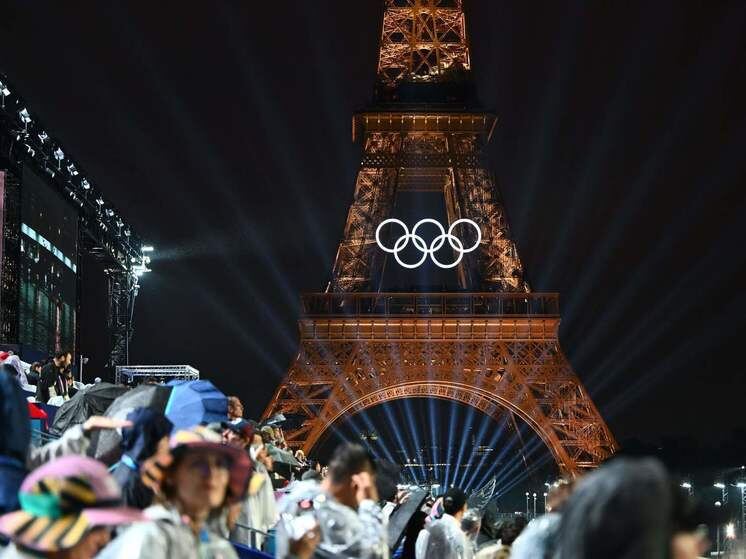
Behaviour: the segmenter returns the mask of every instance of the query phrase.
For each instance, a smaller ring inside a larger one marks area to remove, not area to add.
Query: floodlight
[[[85,178],[84,177],[81,181],[81,187],[85,190],[89,190],[91,187],[89,181]]]
[[[692,486],[691,483],[687,482],[683,482],[682,484],[681,482],[681,487],[687,489],[691,489]]]
[[[722,483],[717,482],[719,483],[714,483],[714,487],[722,490],[723,489],[725,488],[725,485]]]
[[[49,138],[46,132],[44,131],[43,131],[37,135],[42,143],[43,145]]]
[[[18,114],[19,118],[24,125],[24,129],[27,130],[28,125],[32,120],[28,111],[25,107],[24,108],[18,111]]]
[[[103,206],[104,204],[104,200],[100,197],[99,196],[96,200],[96,202],[99,206]]]
[[[74,164],[71,163],[66,167],[68,172],[73,176],[77,176],[79,174]]]
[[[141,247],[141,251],[145,253],[146,252],[152,252],[154,251],[154,247],[150,245],[145,245]]]

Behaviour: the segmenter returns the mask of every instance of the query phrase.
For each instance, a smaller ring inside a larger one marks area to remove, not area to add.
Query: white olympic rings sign
[[[417,222],[410,233],[406,224],[400,220],[391,218],[380,223],[376,230],[376,242],[383,251],[394,254],[396,260],[403,268],[412,269],[420,267],[429,255],[434,264],[444,269],[452,268],[458,265],[465,254],[476,250],[481,242],[481,229],[474,221],[467,219],[461,219],[454,221],[446,232],[443,227],[437,220],[429,218],[423,219]],[[468,224],[476,230],[477,236],[476,242],[468,248],[464,248],[462,241],[453,234],[453,229],[461,223]],[[390,223],[397,224],[404,230],[404,234],[397,239],[392,248],[387,247],[381,242],[380,235],[382,228]],[[437,259],[435,252],[442,248],[447,239],[453,251],[458,252],[458,256],[454,262],[449,264],[444,264]],[[412,264],[404,262],[400,257],[399,253],[407,247],[410,239],[415,247],[422,252],[421,258],[416,262]],[[427,223],[435,225],[440,232],[428,246],[423,238],[417,234],[418,228]]]

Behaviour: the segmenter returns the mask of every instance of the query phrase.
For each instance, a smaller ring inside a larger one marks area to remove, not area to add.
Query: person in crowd
[[[342,557],[354,559],[376,559],[388,556],[387,537],[381,511],[377,504],[376,473],[373,459],[363,447],[357,444],[345,443],[337,448],[329,465],[328,475],[320,484],[314,481],[297,482],[280,504],[280,521],[277,527],[277,556],[281,559],[299,556],[299,548],[307,552],[310,542],[316,541],[315,533],[318,529],[318,546],[313,557]]]
[[[245,453],[231,446],[222,444],[221,436],[206,427],[198,426],[187,430],[178,431],[171,437],[169,460],[161,462],[168,464],[158,482],[158,490],[161,503],[150,507],[144,511],[147,521],[133,524],[100,553],[100,559],[235,559],[237,555],[231,544],[208,526],[208,516],[243,498],[251,471],[251,462]]]
[[[152,504],[154,492],[143,483],[140,469],[143,462],[157,453],[163,451],[168,448],[169,438],[173,425],[163,414],[147,408],[137,408],[127,415],[127,420],[131,421],[131,426],[122,429],[122,440],[120,444],[122,452],[121,458],[112,468],[112,474],[122,488],[124,502],[129,506],[140,509],[145,509]]]
[[[260,431],[260,435],[262,439],[262,441],[265,445],[274,444],[275,440],[274,436],[274,432],[271,426],[263,426]]]
[[[497,529],[499,541],[480,549],[476,556],[477,559],[502,559],[513,558],[512,546],[516,540],[526,527],[528,523],[527,519],[522,515],[516,515],[515,517],[501,522]],[[540,559],[541,555],[530,555],[536,559]]]
[[[29,371],[27,372],[27,376],[29,384],[36,386],[38,383],[41,373],[42,363],[37,361],[32,363],[29,368]]]
[[[6,431],[6,436],[0,437],[0,513],[17,509],[19,505],[17,496],[19,488],[27,472],[56,458],[67,455],[84,455],[90,444],[90,436],[93,431],[100,429],[114,429],[131,426],[130,422],[98,416],[92,416],[82,424],[68,429],[61,438],[38,448],[31,446],[31,435],[28,417],[28,405],[24,394],[16,378],[6,374],[0,374],[0,424],[14,426]]]
[[[37,387],[37,400],[42,403],[47,403],[50,398],[54,395],[62,395],[56,393],[57,388],[62,391],[63,387],[59,382],[60,376],[65,369],[72,364],[73,357],[71,352],[67,350],[63,350],[56,353],[51,361],[43,367],[40,373],[40,378]]]
[[[471,549],[469,554],[473,557],[476,552],[477,546],[477,539],[480,531],[482,519],[478,511],[473,509],[469,509],[464,514],[461,520],[461,531],[465,534],[467,542]]]
[[[230,396],[227,398],[228,402],[228,407],[227,414],[229,421],[239,420],[243,418],[244,411],[244,407],[240,399],[236,396]]]
[[[694,559],[704,554],[708,545],[706,535],[700,528],[704,516],[691,497],[673,482],[660,462],[651,458],[635,459],[618,457],[582,479],[566,503],[561,517],[555,559]]]
[[[546,513],[531,521],[525,529],[520,534],[511,547],[511,558],[516,559],[550,559],[554,551],[556,540],[558,536],[562,508],[569,497],[574,486],[574,481],[561,479],[550,485],[547,493],[546,504]]]
[[[26,462],[31,438],[30,422],[24,418],[28,417],[28,405],[20,385],[13,374],[0,371],[0,423],[5,426],[13,425],[13,429],[5,429],[4,436],[0,437],[0,514],[19,509],[18,491],[27,472]]]
[[[249,491],[242,506],[237,520],[237,524],[231,533],[231,540],[242,544],[261,549],[267,532],[276,525],[279,517],[270,473],[273,467],[272,458],[268,456],[266,448],[263,444],[253,443],[250,448],[250,455],[254,463],[254,474],[251,479]]]
[[[254,440],[255,429],[252,423],[244,419],[238,419],[231,422],[225,422],[221,424],[222,428],[222,432],[223,442],[236,447],[242,450],[247,450]]]
[[[471,559],[473,555],[472,547],[461,527],[461,521],[468,507],[466,494],[460,488],[450,488],[443,496],[442,502],[443,510],[443,515],[429,524],[425,529],[421,531],[416,543],[416,555],[417,559],[436,557],[444,559]]]
[[[27,373],[24,370],[23,365],[19,357],[11,353],[9,353],[0,366],[6,373],[16,377],[22,388],[26,391],[32,391]]]
[[[301,481],[314,481],[320,483],[323,479],[320,472],[315,469],[311,469],[304,472],[301,476]]]
[[[394,559],[416,559],[415,547],[419,533],[424,529],[427,516],[426,512],[422,510],[417,510],[410,519],[405,528],[404,534],[404,538],[400,547],[394,555]]]
[[[68,456],[53,461],[39,468],[27,476],[20,488],[20,510],[8,513],[0,517],[0,532],[13,543],[0,555],[1,559],[31,559],[41,557],[60,559],[92,559],[109,540],[111,527],[132,523],[143,519],[140,511],[120,506],[120,489],[104,465],[88,457]]]

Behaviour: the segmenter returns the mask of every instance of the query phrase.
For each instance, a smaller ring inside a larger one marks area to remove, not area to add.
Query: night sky
[[[252,416],[260,414],[297,350],[298,294],[325,288],[352,197],[360,146],[351,143],[351,114],[372,100],[382,8],[378,0],[183,2],[35,2],[0,2],[0,65],[38,116],[140,235],[158,249],[137,301],[132,357],[134,364],[189,363],[227,392],[240,395]],[[746,437],[743,335],[746,331],[745,262],[746,178],[746,4],[742,2],[541,2],[470,0],[466,5],[473,68],[481,103],[500,117],[489,152],[517,245],[533,290],[560,292],[564,312],[560,335],[562,347],[619,440],[723,442],[737,429]],[[102,275],[88,262],[85,270],[81,348],[98,371],[106,359],[107,340],[103,334],[105,294]]]

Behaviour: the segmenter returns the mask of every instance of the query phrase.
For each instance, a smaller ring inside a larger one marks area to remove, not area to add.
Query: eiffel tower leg
[[[460,319],[456,329],[464,335],[461,339],[432,339],[432,332],[442,332],[445,324],[429,319],[418,321],[405,331],[430,332],[430,339],[402,339],[400,331],[399,341],[352,339],[320,339],[306,342],[279,393],[287,396],[275,399],[264,415],[268,416],[277,411],[303,413],[303,426],[287,433],[289,443],[310,452],[323,435],[336,421],[376,405],[402,398],[431,397],[456,401],[469,405],[496,419],[506,408],[523,419],[540,437],[552,453],[561,471],[571,474],[596,466],[616,450],[616,442],[557,344],[556,331],[539,321],[498,330],[502,334],[491,339],[474,339],[474,334],[483,337],[488,331],[496,332],[482,317]],[[340,335],[318,327],[315,332],[331,336]],[[339,323],[335,332],[345,332],[345,324]],[[533,339],[524,338],[529,332]]]

